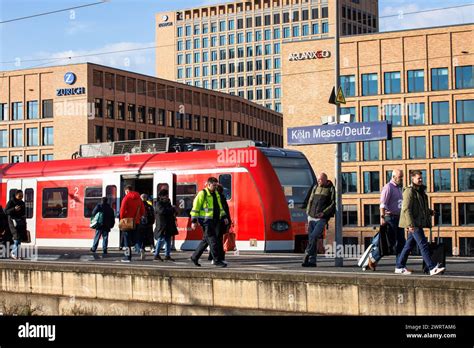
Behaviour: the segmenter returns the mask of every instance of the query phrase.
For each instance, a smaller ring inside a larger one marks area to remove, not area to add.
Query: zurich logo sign
[[[67,72],[64,76],[64,82],[69,85],[73,85],[76,81],[76,76],[75,74],[71,72]]]

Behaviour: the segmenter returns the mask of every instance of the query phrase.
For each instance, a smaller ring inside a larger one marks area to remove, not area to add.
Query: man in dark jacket
[[[21,259],[20,254],[20,247],[22,241],[26,240],[26,231],[27,227],[26,222],[26,209],[25,204],[23,201],[23,193],[21,190],[17,190],[13,199],[8,202],[5,208],[5,212],[8,218],[8,222],[9,226],[14,242],[11,257],[14,259]]]
[[[4,211],[3,207],[0,204],[0,244],[4,246],[6,249],[4,250],[9,250],[9,247],[13,241],[12,238],[10,230],[8,224],[8,218]],[[7,253],[1,257],[6,257]]]
[[[96,252],[99,242],[99,241],[102,236],[103,245],[102,249],[104,255],[107,254],[108,240],[108,236],[110,231],[115,224],[115,214],[113,210],[108,203],[107,197],[103,197],[101,203],[97,204],[92,213],[92,217],[99,213],[103,213],[103,222],[96,227],[96,232],[94,238],[92,248],[89,250],[94,253]]]
[[[228,233],[229,229],[231,225],[230,211],[225,194],[224,193],[224,189],[222,185],[218,183],[216,190],[219,195],[221,200],[222,206],[226,214],[227,219],[221,219],[218,225],[216,230],[217,244],[219,251],[221,261],[225,261],[225,252],[223,246],[223,240],[224,234]],[[208,260],[214,263],[211,252],[209,253]]]
[[[317,176],[317,184],[313,189],[306,210],[308,217],[308,244],[302,266],[305,267],[316,267],[317,239],[321,237],[325,227],[329,220],[334,215],[335,209],[335,188],[331,181],[328,181],[327,174],[322,172]]]
[[[132,185],[127,185],[125,188],[125,196],[122,202],[120,210],[120,220],[127,218],[133,218],[135,222],[135,226],[139,226],[141,218],[145,213],[145,208],[143,203],[138,192],[133,191]],[[130,262],[132,258],[132,252],[131,248],[133,243],[136,236],[136,232],[137,228],[133,229],[134,230],[123,231],[123,241],[125,249],[125,256],[122,262]]]
[[[154,232],[155,237],[157,240],[157,244],[155,249],[154,260],[157,261],[163,261],[159,254],[164,242],[165,245],[165,260],[174,261],[170,256],[171,250],[171,238],[179,233],[176,224],[176,211],[175,207],[171,205],[171,203],[168,190],[164,189],[159,192],[155,212],[155,216],[156,224]]]
[[[423,258],[429,269],[431,275],[436,275],[444,272],[445,268],[434,262],[430,255],[428,242],[422,228],[431,227],[431,216],[435,214],[429,207],[428,198],[426,192],[426,186],[423,185],[423,179],[421,171],[417,170],[411,172],[411,185],[404,189],[399,227],[408,229],[408,237],[404,247],[397,261],[395,273],[400,274],[411,274],[412,272],[405,267],[411,250],[416,243],[421,252]]]
[[[140,224],[138,227],[138,238],[136,248],[140,252],[141,260],[145,260],[145,247],[148,246],[154,247],[153,229],[153,225],[155,221],[154,210],[152,204],[148,202],[148,198],[149,198],[147,194],[141,194],[141,198],[143,202],[145,209],[145,214],[141,217]]]

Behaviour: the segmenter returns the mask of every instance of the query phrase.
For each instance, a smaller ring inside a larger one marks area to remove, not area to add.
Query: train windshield
[[[313,172],[306,158],[282,157],[267,156],[272,165],[275,170],[283,189],[288,202],[291,208],[292,203],[294,208],[301,208],[306,200],[309,191],[313,186],[315,181]]]

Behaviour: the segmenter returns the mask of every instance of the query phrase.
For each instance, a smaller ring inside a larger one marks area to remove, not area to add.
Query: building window
[[[23,130],[21,129],[13,129],[12,132],[12,146],[15,147],[23,147]]]
[[[9,147],[8,140],[8,130],[0,130],[0,148],[5,148]]]
[[[54,159],[54,155],[52,154],[43,154],[42,157],[42,161],[52,161]]]
[[[138,122],[141,123],[146,123],[146,110],[144,106],[140,106],[139,104],[138,109]]]
[[[367,205],[364,205],[364,226],[368,226],[379,225],[380,221],[380,211],[379,204],[371,204]]]
[[[425,137],[423,136],[416,136],[414,137],[409,137],[409,153],[410,159],[422,159],[426,158],[426,146]]]
[[[341,117],[343,115],[350,115],[350,122],[356,122],[356,114],[355,107],[341,107],[340,110]]]
[[[39,160],[39,156],[37,155],[27,155],[27,162],[37,162]]]
[[[128,130],[128,140],[136,140],[136,131],[134,130]]]
[[[474,155],[474,135],[472,134],[459,134],[461,135],[457,135],[457,155],[460,157],[473,157]]]
[[[431,90],[434,91],[443,90],[447,90],[448,88],[448,68],[435,68],[431,69]]]
[[[451,191],[451,180],[450,169],[438,169],[433,171],[434,192]]]
[[[450,151],[450,136],[448,135],[444,135],[440,136],[434,136],[432,137],[433,147],[433,158],[449,158],[451,154]]]
[[[424,90],[424,70],[412,70],[407,72],[408,78],[408,91],[409,93],[418,92],[423,92]]]
[[[386,160],[398,160],[402,159],[402,138],[392,138],[392,140],[387,140],[386,143]]]
[[[447,203],[435,203],[434,205],[434,209],[436,213],[434,217],[435,222],[435,226],[437,225],[448,226],[452,225],[452,209],[451,204]]]
[[[474,122],[474,100],[460,100],[456,101],[456,119],[457,123]]]
[[[38,107],[38,101],[28,101],[27,104],[27,111],[28,119],[37,119],[39,118]]]
[[[113,119],[114,117],[114,102],[109,100],[107,100],[106,103],[106,117],[110,119]]]
[[[42,218],[67,218],[68,212],[68,192],[67,188],[53,188],[49,189],[43,189],[42,200]]]
[[[378,79],[377,74],[362,74],[362,95],[365,96],[373,95],[377,95],[378,87]]]
[[[474,203],[461,203],[463,204],[459,204],[459,222],[460,226],[470,225],[474,225]]]
[[[408,124],[411,126],[421,125],[425,124],[425,104],[423,103],[416,103],[412,104],[408,104]]]
[[[370,171],[372,172],[364,172],[364,193],[373,193],[380,192],[380,173],[375,171]]]
[[[117,140],[120,141],[124,141],[126,140],[125,133],[125,129],[119,128],[117,130]]]
[[[391,122],[392,126],[396,127],[402,125],[402,116],[401,111],[402,109],[400,104],[385,104],[384,107],[385,119],[389,122]]]
[[[27,146],[38,146],[39,144],[39,139],[38,128],[28,128],[27,131]]]
[[[12,120],[23,120],[23,106],[22,102],[13,102],[12,105]]]
[[[102,104],[102,99],[98,98],[95,99],[95,105],[94,103],[95,109],[95,117],[101,118],[103,117]]]
[[[356,226],[358,225],[357,212],[357,205],[343,205],[343,226]]]
[[[85,189],[84,200],[84,217],[88,218],[92,217],[92,213],[94,209],[102,200],[102,188],[103,187],[100,186],[96,187],[89,187]]]
[[[464,168],[462,169],[458,169],[458,190],[459,192],[466,191],[470,191],[474,190],[474,169],[472,168]]]
[[[3,103],[1,104],[0,105],[0,121],[8,121],[9,119],[9,115],[8,110],[9,112],[8,105],[9,104]]]
[[[128,104],[128,121],[135,122],[136,118],[135,115],[135,105],[133,104]]]
[[[329,29],[329,25],[328,22],[322,22],[322,33],[325,34],[323,33],[328,33]]]
[[[53,127],[45,127],[42,129],[43,133],[43,145],[46,146],[54,145],[54,134]]]
[[[347,75],[345,76],[341,76],[340,79],[340,84],[344,94],[347,97],[351,97],[355,96],[355,75]]]
[[[43,100],[42,103],[42,117],[45,118],[53,118],[53,100]]]
[[[435,124],[448,124],[449,122],[449,102],[445,101],[441,102],[432,102],[432,123]]]
[[[374,122],[378,121],[378,106],[365,106],[367,107],[362,107],[363,121],[364,122]]]
[[[23,162],[23,156],[19,155],[13,155],[11,158],[11,163],[19,163]]]
[[[106,130],[106,141],[108,142],[112,142],[114,141],[114,137],[115,129],[112,127],[107,127]]]
[[[384,93],[387,94],[393,94],[400,93],[401,89],[400,80],[400,72],[386,72],[384,75]]]
[[[93,85],[98,87],[102,87],[103,85],[103,75],[102,71],[94,70],[93,71]]]
[[[342,146],[342,161],[345,162],[349,162],[356,161],[356,153],[357,143],[343,143]]]
[[[363,158],[364,156],[364,161],[372,161],[379,160],[379,142],[375,141],[371,142],[364,142],[364,151]]]
[[[120,120],[125,120],[125,104],[122,102],[118,102],[118,110],[117,119]]]
[[[357,193],[357,173],[355,172],[345,172],[347,173],[342,173],[342,192],[343,194],[352,193]]]
[[[474,88],[474,65],[469,65],[471,66],[459,66],[455,68],[456,72],[456,89],[473,88]]]

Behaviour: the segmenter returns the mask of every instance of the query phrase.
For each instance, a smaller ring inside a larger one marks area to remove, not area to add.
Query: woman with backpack
[[[164,189],[159,192],[155,212],[156,220],[156,224],[154,232],[155,237],[157,240],[157,244],[155,249],[154,260],[157,261],[163,261],[159,254],[162,246],[165,244],[165,260],[174,261],[171,257],[171,238],[178,234],[176,223],[176,210],[174,206],[172,206],[169,197],[169,190]]]
[[[110,231],[115,224],[115,213],[108,203],[108,199],[104,196],[101,203],[97,204],[92,213],[92,220],[95,221],[91,227],[95,229],[96,231],[93,242],[93,244],[90,250],[91,252],[95,253],[98,247],[99,241],[102,236],[103,245],[102,249],[105,256],[107,254],[108,240],[108,236]]]

